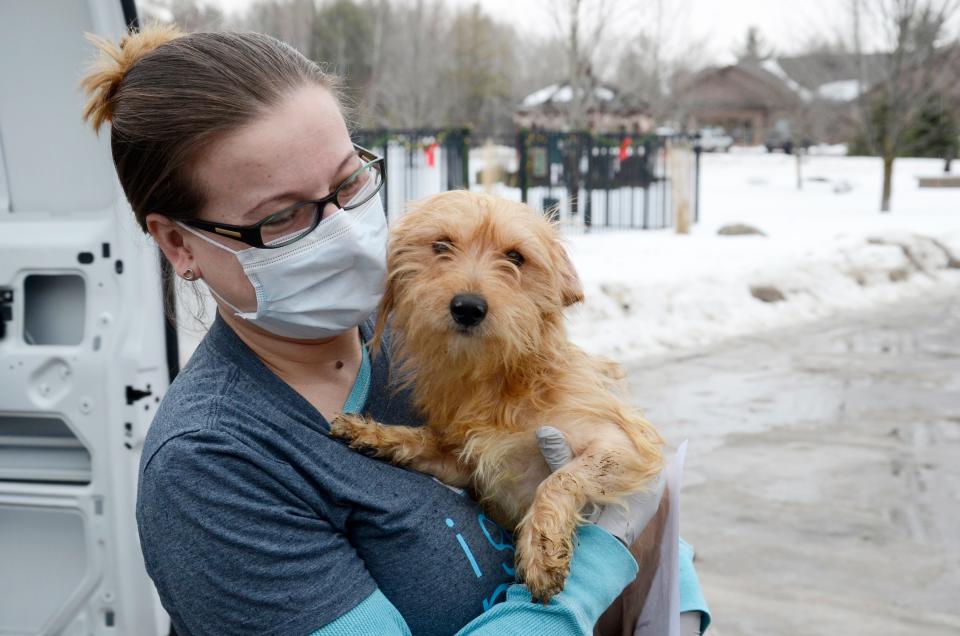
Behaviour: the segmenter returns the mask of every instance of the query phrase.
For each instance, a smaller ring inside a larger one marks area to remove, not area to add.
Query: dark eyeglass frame
[[[325,205],[332,202],[341,210],[350,210],[368,201],[380,191],[386,179],[384,159],[371,151],[353,143],[354,149],[364,163],[339,184],[330,194],[320,199],[300,201],[269,215],[257,223],[243,226],[219,223],[195,219],[180,221],[185,225],[207,231],[239,241],[254,247],[265,249],[274,249],[286,246],[305,237],[319,225],[323,218],[322,210]],[[292,239],[278,243],[265,244],[262,239],[261,227],[279,216],[305,205],[315,205],[320,211],[311,227]],[[380,173],[380,180],[376,190],[369,196],[353,205],[346,204],[342,205],[338,198],[340,191],[359,174],[374,165]]]

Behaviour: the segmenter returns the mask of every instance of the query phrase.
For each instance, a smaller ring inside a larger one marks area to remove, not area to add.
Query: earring
[[[183,279],[191,282],[196,280],[197,278],[195,274],[191,268],[187,268],[182,275]]]

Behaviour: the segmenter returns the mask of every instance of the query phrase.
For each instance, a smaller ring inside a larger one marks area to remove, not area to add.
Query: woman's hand
[[[656,513],[659,507],[666,483],[665,476],[661,472],[650,484],[648,489],[625,498],[624,506],[616,505],[597,507],[583,513],[588,520],[611,533],[628,546],[633,544]],[[562,432],[552,426],[543,426],[537,429],[537,438],[541,454],[551,470],[554,471],[573,459],[573,453]]]

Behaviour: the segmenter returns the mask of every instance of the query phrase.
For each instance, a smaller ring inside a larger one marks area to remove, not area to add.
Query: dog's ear
[[[571,260],[562,242],[555,239],[553,248],[556,274],[558,278],[563,306],[566,307],[585,300],[582,284]]]

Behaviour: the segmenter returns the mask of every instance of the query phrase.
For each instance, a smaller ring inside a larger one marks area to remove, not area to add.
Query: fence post
[[[694,146],[695,161],[694,192],[695,201],[694,210],[694,223],[699,223],[700,197],[700,184],[701,162],[702,146],[697,142]]]
[[[381,190],[381,191],[385,215],[389,222],[389,182],[385,180],[389,177],[388,165],[389,141],[386,131],[383,131],[383,138],[384,138],[382,155],[383,159],[382,163],[385,181]]]
[[[643,220],[642,229],[649,229],[650,188],[656,183],[660,183],[656,180],[655,151],[654,144],[649,136],[644,140],[644,168],[646,172],[646,179],[647,183],[644,189],[644,197]],[[664,187],[660,187],[659,190],[663,191]],[[661,201],[664,195],[662,193]]]
[[[668,142],[666,146],[667,160],[666,164],[670,177],[671,204],[673,211],[673,216],[676,234],[688,234],[690,225],[689,174],[691,159],[689,149],[674,141]]]
[[[520,129],[517,134],[518,165],[518,183],[521,193],[521,203],[527,203],[527,189],[528,185],[527,174],[527,141],[528,131],[524,129]]]
[[[466,127],[461,130],[462,171],[463,181],[463,188],[466,190],[470,190],[470,173],[469,166],[470,144],[470,137],[471,129]]]
[[[584,220],[585,232],[590,232],[592,225],[592,198],[593,172],[595,168],[593,153],[593,140],[589,137],[587,133],[582,133],[577,145],[578,147],[576,171],[578,175],[581,161],[581,154],[585,148],[587,155],[587,173],[585,183],[586,201],[584,209]],[[579,195],[579,188],[576,194]]]

